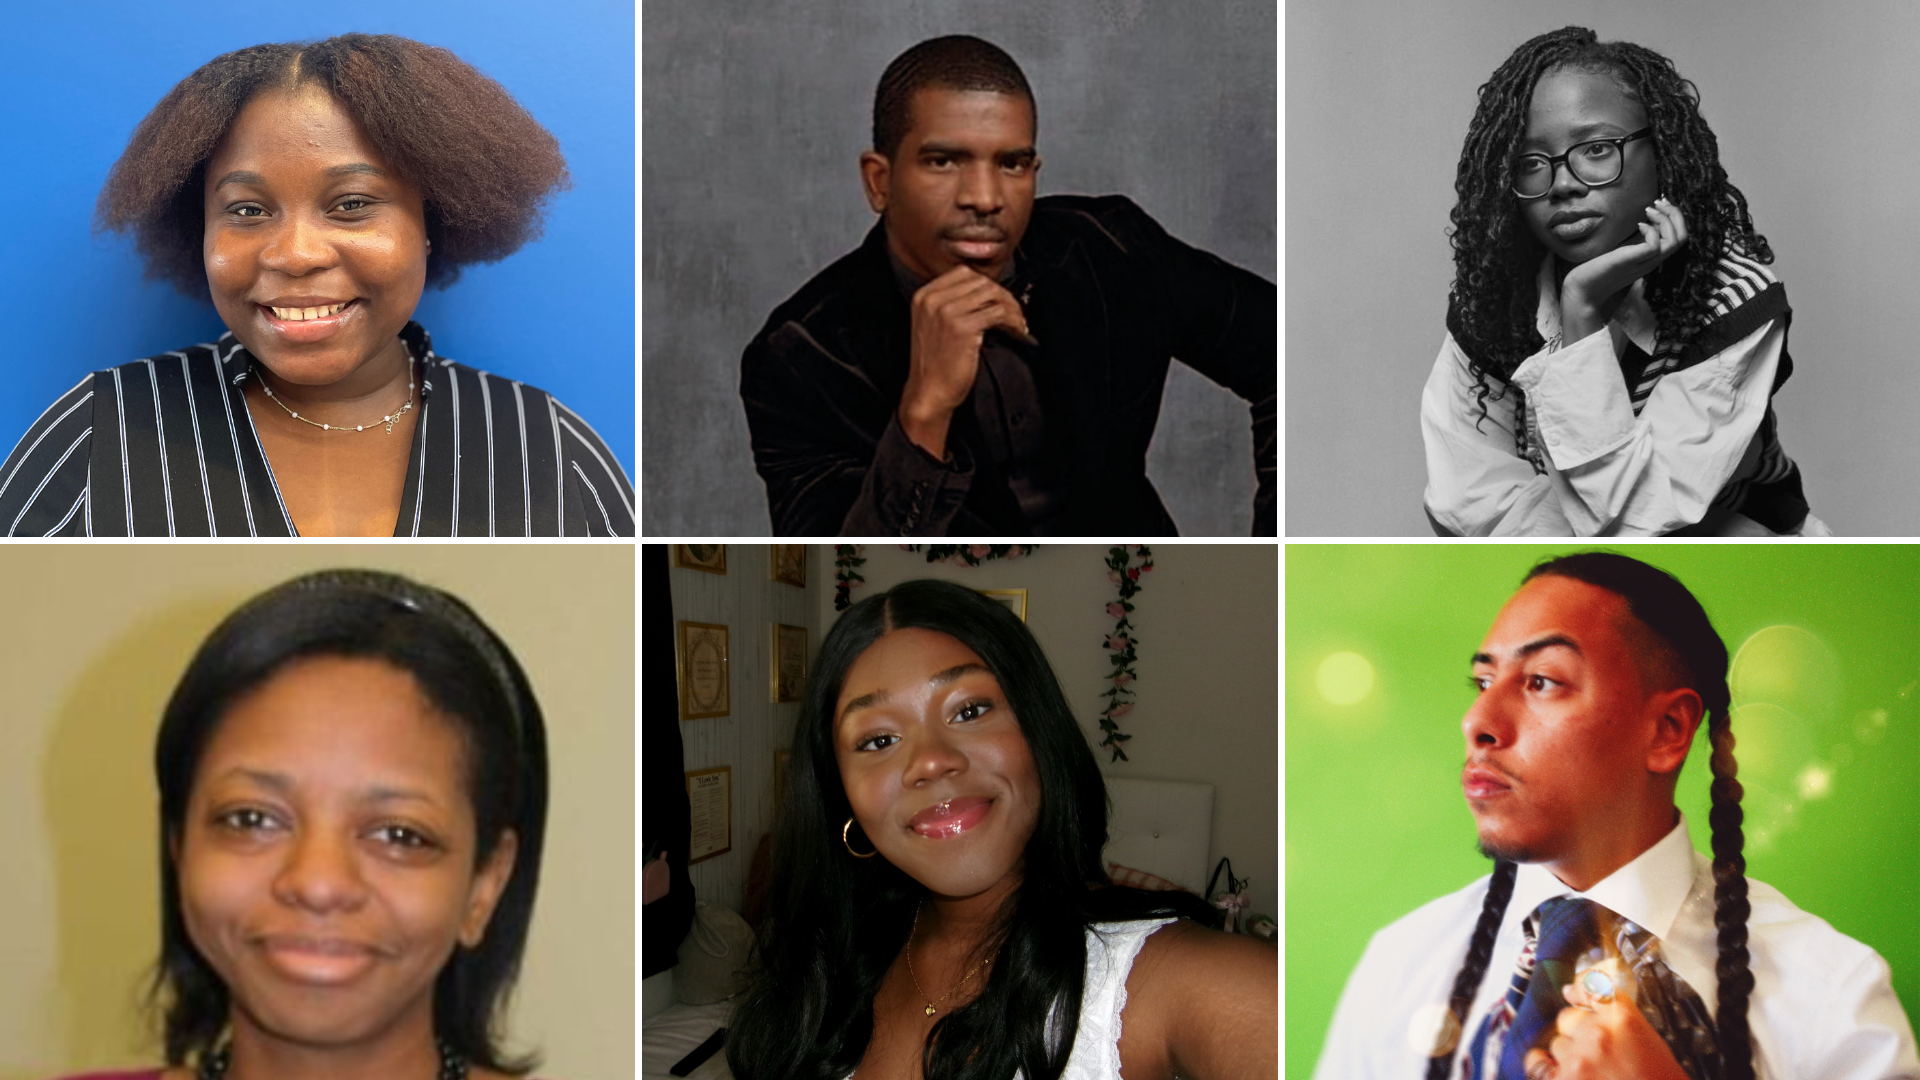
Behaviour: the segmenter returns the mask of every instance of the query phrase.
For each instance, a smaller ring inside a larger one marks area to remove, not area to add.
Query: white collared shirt
[[[1756,1075],[1763,1080],[1879,1080],[1920,1078],[1913,1031],[1891,987],[1889,967],[1874,951],[1793,905],[1776,890],[1749,877],[1749,946],[1755,983],[1749,1005]],[[1317,1080],[1415,1080],[1424,1075],[1430,1049],[1483,904],[1490,878],[1482,878],[1464,890],[1431,902],[1375,934],[1343,992],[1314,1075]],[[1570,890],[1542,865],[1521,864],[1484,977],[1463,1026],[1452,1075],[1461,1076],[1462,1060],[1486,1016],[1507,992],[1524,939],[1521,923],[1540,903],[1557,896],[1586,897],[1656,934],[1668,964],[1717,1014],[1716,939],[1711,861],[1693,851],[1683,820],[1659,842],[1585,893]]]
[[[1424,502],[1433,520],[1457,535],[1658,535],[1701,522],[1724,485],[1740,470],[1769,406],[1787,330],[1776,318],[1704,361],[1662,376],[1636,417],[1617,357],[1631,341],[1651,356],[1655,350],[1655,316],[1644,298],[1644,280],[1636,281],[1607,325],[1576,341],[1562,344],[1559,292],[1549,259],[1541,266],[1536,327],[1547,344],[1517,368],[1511,381],[1525,393],[1532,442],[1545,450],[1545,475],[1516,453],[1514,396],[1500,380],[1489,375],[1484,417],[1467,356],[1448,333],[1423,392],[1421,414],[1428,478]]]

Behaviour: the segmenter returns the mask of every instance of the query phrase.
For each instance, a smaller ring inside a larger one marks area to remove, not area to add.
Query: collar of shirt
[[[1645,281],[1644,277],[1635,281],[1608,325],[1615,331],[1616,341],[1623,335],[1651,356],[1656,344],[1654,315],[1644,297]],[[1550,343],[1561,342],[1562,323],[1558,281],[1555,274],[1554,255],[1548,254],[1543,260],[1537,275],[1539,298],[1536,317],[1536,328],[1544,340]]]
[[[1590,899],[1665,940],[1694,885],[1693,851],[1683,815],[1660,841],[1583,893],[1570,889],[1541,864],[1523,864],[1518,867],[1509,911],[1524,916],[1545,901],[1562,895]]]

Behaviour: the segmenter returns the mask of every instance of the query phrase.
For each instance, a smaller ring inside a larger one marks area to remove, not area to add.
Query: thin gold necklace
[[[944,994],[927,1002],[924,1014],[930,1017],[934,1015],[938,1004],[948,998],[977,973],[991,962],[992,957],[987,957],[970,970]],[[911,947],[917,932],[917,923],[920,909],[917,905],[913,925],[906,948],[906,956],[910,977],[919,995],[923,998],[929,997],[919,983],[913,969],[911,954]]]
[[[352,431],[363,431],[369,426],[378,426],[384,422],[388,434],[392,434],[394,423],[414,408],[415,377],[414,361],[410,354],[408,361],[409,377],[407,400],[399,410],[382,418],[371,425],[336,425],[314,421],[299,414],[278,398],[265,378],[265,372],[261,373],[258,381],[267,397],[279,406],[293,418],[309,425],[327,430]]]

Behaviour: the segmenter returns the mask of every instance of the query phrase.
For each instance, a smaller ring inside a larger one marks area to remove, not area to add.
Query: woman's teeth
[[[351,301],[318,307],[292,308],[270,307],[276,318],[285,321],[305,321],[333,315],[345,308]]]

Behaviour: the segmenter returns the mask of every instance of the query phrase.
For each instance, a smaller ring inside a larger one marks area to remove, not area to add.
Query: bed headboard
[[[1105,781],[1113,807],[1109,823],[1109,840],[1103,856],[1105,862],[1117,863],[1171,880],[1201,895],[1207,885],[1214,787],[1208,783],[1107,777]]]

